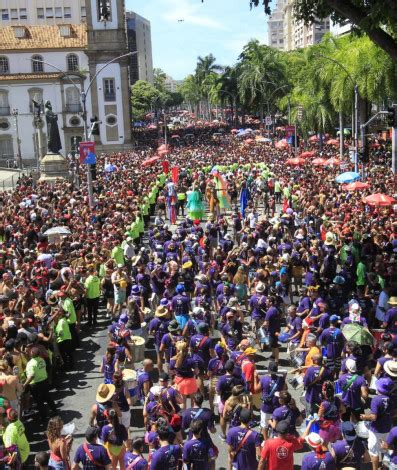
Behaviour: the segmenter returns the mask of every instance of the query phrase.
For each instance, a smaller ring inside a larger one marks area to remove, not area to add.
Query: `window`
[[[86,18],[86,8],[87,7],[83,6],[81,8],[81,18]]]
[[[44,8],[37,8],[37,19],[44,19]]]
[[[4,135],[0,136],[0,158],[4,159],[13,158],[14,158],[13,140],[11,135],[5,134],[7,135]]]
[[[53,18],[54,16],[53,8],[49,7],[51,8],[46,8],[46,18]]]
[[[113,127],[117,125],[117,116],[113,114],[108,114],[110,115],[106,116],[106,123],[109,127]]]
[[[3,56],[1,56],[0,59],[0,74],[5,74],[9,73],[9,61],[7,57]]]
[[[66,112],[71,113],[77,113],[82,111],[80,100],[80,96],[78,90],[74,87],[68,87],[65,92],[66,96]]]
[[[97,5],[98,5],[97,9],[98,13],[98,20],[101,21],[111,21],[111,4],[110,0],[97,0]]]
[[[18,10],[16,9],[11,9],[10,12],[11,17],[12,21],[14,19],[18,19]]]
[[[10,108],[8,98],[8,91],[4,90],[0,90],[0,115],[3,116],[9,116],[10,114]]]
[[[78,71],[79,69],[79,63],[77,55],[73,54],[71,54],[67,56],[67,70],[70,71]]]
[[[37,113],[38,109],[34,107],[33,99],[36,103],[40,105],[41,112],[42,110],[42,113],[44,109],[43,102],[43,90],[40,88],[32,88],[28,90],[29,98],[29,109],[31,113]]]
[[[13,28],[14,30],[14,36],[19,39],[24,38],[26,34],[26,30],[24,26],[17,26]]]
[[[104,100],[107,101],[115,101],[116,96],[115,89],[115,83],[114,79],[104,79]]]
[[[62,11],[62,7],[56,7],[55,10],[55,18],[63,18]]]
[[[9,13],[8,9],[2,9],[2,20],[9,20]]]
[[[60,24],[62,25],[59,25],[59,30],[61,38],[62,37],[70,37],[71,35],[71,25],[64,24]]]
[[[20,8],[19,13],[19,17],[22,21],[23,20],[27,19],[27,9],[25,8]]]
[[[71,7],[64,7],[64,18],[71,18],[72,14],[71,16]]]
[[[32,55],[32,72],[35,73],[39,73],[44,71],[44,67],[43,60],[42,56],[38,55],[34,55],[33,57]]]

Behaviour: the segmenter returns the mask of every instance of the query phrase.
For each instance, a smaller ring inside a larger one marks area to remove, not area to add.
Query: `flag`
[[[166,174],[168,174],[170,170],[169,165],[169,161],[165,160],[163,161],[162,162],[163,172]]]
[[[178,183],[179,175],[179,168],[177,167],[173,167],[171,170],[172,175],[172,179],[175,185],[176,184]]]

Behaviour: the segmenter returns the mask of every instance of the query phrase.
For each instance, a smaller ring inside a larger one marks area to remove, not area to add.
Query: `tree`
[[[216,58],[211,54],[204,57],[199,56],[198,59],[195,72],[195,79],[199,89],[201,97],[201,101],[203,101],[204,113],[203,113],[208,120],[211,116],[210,105],[210,93],[212,86],[216,83],[216,79],[218,75],[218,73],[222,71],[222,67],[216,64]]]
[[[147,82],[142,80],[138,80],[131,88],[131,100],[133,119],[142,119],[147,112],[151,110],[154,106],[156,101],[160,99],[161,95],[157,89],[154,86]]]
[[[190,75],[186,77],[181,85],[178,89],[178,92],[182,94],[185,103],[187,103],[190,108],[191,112],[198,114],[198,106],[201,98],[201,94],[199,86],[196,79],[194,75]]]
[[[392,59],[397,63],[397,4],[396,0],[294,0],[294,15],[297,20],[302,20],[306,23],[312,23],[319,19],[323,19],[330,16],[333,21],[339,23],[348,21],[354,25],[360,32],[365,32],[372,41],[389,54]],[[271,14],[270,6],[272,0],[249,0],[251,7],[263,4],[266,14]]]
[[[153,83],[155,88],[161,92],[165,92],[165,83],[167,76],[165,72],[160,68],[154,68],[153,71],[154,83]]]

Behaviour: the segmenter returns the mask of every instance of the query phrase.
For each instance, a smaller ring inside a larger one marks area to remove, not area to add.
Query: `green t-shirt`
[[[30,359],[27,364],[25,372],[28,378],[33,377],[30,383],[34,384],[42,382],[47,379],[46,363],[45,363],[44,359],[39,356]]]
[[[356,283],[357,286],[364,286],[366,283],[366,279],[365,275],[366,271],[365,265],[360,261],[357,266],[356,273],[357,278]]]
[[[30,446],[25,434],[25,428],[20,420],[16,420],[16,421],[9,424],[5,430],[3,437],[4,446],[9,447],[15,445],[17,446],[21,456],[22,463],[26,462],[28,458],[30,451]]]
[[[63,310],[69,314],[67,318],[68,323],[71,324],[75,324],[77,320],[77,318],[73,302],[70,298],[67,298],[63,301],[62,306]]]
[[[56,342],[59,343],[71,339],[71,334],[68,322],[65,318],[61,318],[57,323],[55,327]]]
[[[281,186],[280,182],[276,181],[275,180],[274,187],[274,192],[278,192],[277,193],[281,192]]]
[[[91,276],[88,276],[85,282],[85,287],[87,290],[86,296],[88,299],[92,299],[100,297],[101,288],[100,287],[100,281],[99,277],[93,275],[89,275]]]
[[[124,253],[122,247],[119,245],[112,249],[111,256],[111,258],[115,260],[116,264],[120,264],[124,265],[125,264],[124,257]]]

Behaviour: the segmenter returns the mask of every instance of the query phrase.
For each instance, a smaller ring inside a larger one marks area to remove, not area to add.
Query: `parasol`
[[[338,159],[333,157],[325,161],[324,166],[339,166],[341,163],[342,162]]]
[[[324,165],[326,161],[326,159],[319,157],[320,158],[315,158],[312,162],[313,165]]]
[[[337,139],[330,139],[325,143],[328,145],[335,145],[335,146],[339,145],[340,141]]]
[[[143,168],[144,167],[150,166],[154,164],[160,160],[160,158],[159,156],[155,156],[153,157],[152,157],[143,161],[142,164]]]
[[[300,157],[304,158],[307,157],[313,157],[317,154],[316,153],[315,151],[305,151],[301,153]]]
[[[357,323],[351,323],[345,325],[342,330],[343,335],[347,341],[356,341],[359,345],[363,345],[372,346],[374,339],[368,328],[365,327]]]
[[[335,178],[335,181],[338,183],[342,183],[342,184],[355,182],[356,181],[360,179],[360,174],[356,172],[351,172],[345,172],[339,175]]]
[[[342,186],[342,189],[346,191],[356,191],[360,190],[367,189],[370,187],[369,183],[367,183],[358,181],[348,184],[346,184]]]
[[[297,165],[302,165],[306,162],[305,161],[303,158],[295,157],[297,158],[292,158],[285,161],[287,162],[284,162],[288,165],[299,166]]]
[[[364,198],[363,199],[364,202],[369,205],[376,206],[390,206],[396,203],[397,203],[397,201],[393,198],[385,194],[380,193],[376,193],[371,195]]]
[[[71,233],[68,227],[62,226],[55,226],[57,227],[53,227],[45,231],[44,234],[45,235],[49,236],[50,235],[62,235],[67,236],[65,235],[70,235]]]

